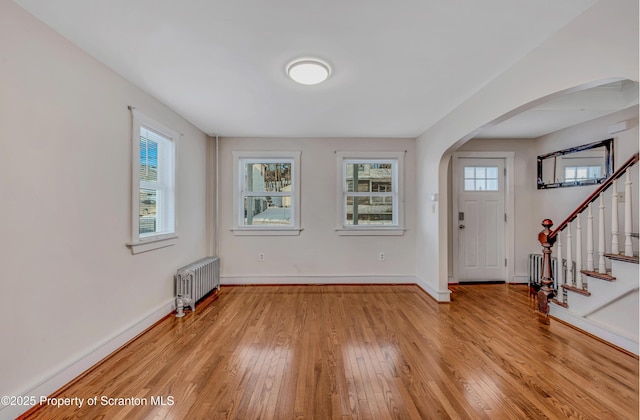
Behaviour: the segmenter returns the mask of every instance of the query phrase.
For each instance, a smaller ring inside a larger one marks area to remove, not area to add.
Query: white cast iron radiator
[[[533,284],[540,284],[542,273],[542,264],[543,254],[529,254],[529,280],[528,285],[530,286]],[[551,257],[551,266],[552,276],[554,280],[554,284],[553,288],[558,291],[557,279],[558,281],[558,274],[557,267],[558,263],[556,257]],[[562,264],[562,268],[564,275],[565,280],[566,278],[567,264],[566,259],[563,259]],[[575,276],[575,266],[572,271]]]
[[[206,257],[178,269],[175,276],[177,317],[184,317],[184,308],[188,305],[195,313],[195,308],[196,302],[215,289],[220,290],[219,257]]]

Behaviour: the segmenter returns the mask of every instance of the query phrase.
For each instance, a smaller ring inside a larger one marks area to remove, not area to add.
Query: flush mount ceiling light
[[[318,59],[306,58],[293,61],[287,67],[287,75],[293,80],[298,83],[306,85],[313,85],[318,84],[326,80],[331,75],[331,68],[327,63]]]

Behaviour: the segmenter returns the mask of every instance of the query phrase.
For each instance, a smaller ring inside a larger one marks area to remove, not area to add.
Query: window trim
[[[236,236],[298,236],[302,230],[300,220],[300,193],[301,151],[232,151],[233,163],[233,180],[232,231]],[[292,163],[291,176],[292,180],[291,197],[291,225],[244,225],[243,211],[244,207],[244,195],[242,195],[244,178],[244,167],[241,163],[249,160],[267,162],[288,162]]]
[[[404,222],[404,160],[405,152],[336,152],[337,164],[337,215],[335,232],[342,236],[388,236],[403,235],[405,231]],[[394,185],[396,190],[394,194],[394,211],[393,218],[396,222],[392,225],[350,225],[346,224],[346,196],[350,193],[345,190],[346,180],[346,165],[348,161],[391,161],[395,163],[393,173],[396,177]]]
[[[133,119],[131,135],[132,157],[131,209],[131,240],[126,245],[131,249],[132,255],[174,245],[177,243],[178,234],[177,217],[177,184],[176,180],[177,168],[178,141],[180,134],[138,110],[131,109]],[[139,231],[140,225],[139,215],[140,207],[140,196],[141,182],[139,174],[140,168],[140,133],[142,128],[155,132],[168,140],[169,149],[164,148],[163,156],[159,156],[169,168],[170,173],[167,177],[168,189],[170,193],[168,207],[169,218],[173,227],[167,231],[161,233],[140,235]]]

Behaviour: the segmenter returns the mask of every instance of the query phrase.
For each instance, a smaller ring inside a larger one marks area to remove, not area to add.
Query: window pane
[[[482,179],[477,179],[475,182],[475,190],[478,191],[483,191],[487,189],[486,186],[486,180]]]
[[[464,178],[467,179],[471,179],[475,178],[475,168],[473,167],[465,167],[464,170]]]
[[[391,192],[392,190],[391,178],[387,179],[372,181],[372,191],[375,192]]]
[[[566,167],[565,170],[565,181],[574,181],[576,176],[576,172],[574,167]]]
[[[392,192],[392,164],[388,163],[374,162],[369,163],[347,163],[346,166],[347,171],[346,176],[346,184],[347,192],[354,192],[354,185],[357,180],[358,192]]]
[[[291,191],[291,163],[249,163],[245,165],[245,189],[249,192],[284,192]]]
[[[370,170],[370,180],[372,187],[371,191],[378,192],[392,192],[392,164],[377,164]]]
[[[487,170],[486,177],[489,179],[497,179],[498,177],[498,167],[487,167],[486,170]]]
[[[353,188],[353,180],[349,180],[351,181],[347,181],[347,189],[345,189],[349,192],[353,192],[354,191]]]
[[[586,167],[579,167],[577,170],[577,178],[580,179],[587,179],[587,172],[588,172]]]
[[[244,202],[244,225],[287,225],[291,224],[291,197],[278,197],[262,196],[260,197],[245,197]]]
[[[157,197],[157,191],[148,189],[140,189],[139,198],[139,234],[154,233],[157,231],[157,213],[156,209]]]
[[[358,192],[371,192],[371,188],[370,190],[371,185],[370,181],[366,180],[359,180],[358,183]]]
[[[471,180],[465,180],[464,185],[465,183],[464,190],[467,191],[474,191],[475,189],[475,182],[472,178]]]
[[[498,180],[487,180],[487,190],[490,191],[498,191]]]
[[[346,225],[393,225],[393,197],[360,197],[346,196]],[[382,203],[380,198],[384,198]]]
[[[157,182],[158,156],[158,143],[146,138],[141,135],[140,138],[140,172],[139,176],[141,181]]]
[[[486,178],[486,168],[482,167],[476,167],[476,178]]]
[[[349,163],[346,166],[347,174],[346,172],[347,191],[350,192],[356,191],[354,189],[354,185],[358,185],[358,191],[363,192],[368,192],[368,186],[366,181],[360,182],[361,179],[367,176],[368,171],[365,171],[365,165],[361,164]]]

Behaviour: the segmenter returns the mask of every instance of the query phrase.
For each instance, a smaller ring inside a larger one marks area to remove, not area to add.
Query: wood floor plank
[[[98,398],[98,404],[81,408],[44,406],[23,418],[33,419],[115,418],[310,419],[424,419],[429,418],[476,419],[567,418],[600,419],[639,418],[638,360],[556,321],[547,326],[538,323],[525,285],[485,285],[451,286],[453,301],[445,305],[436,303],[415,285],[310,285],[257,287],[225,286],[218,298],[198,305],[198,311],[181,318],[168,317],[59,393],[58,397]],[[147,404],[99,404],[101,398],[137,398]],[[158,397],[171,398],[172,404],[159,405]]]

